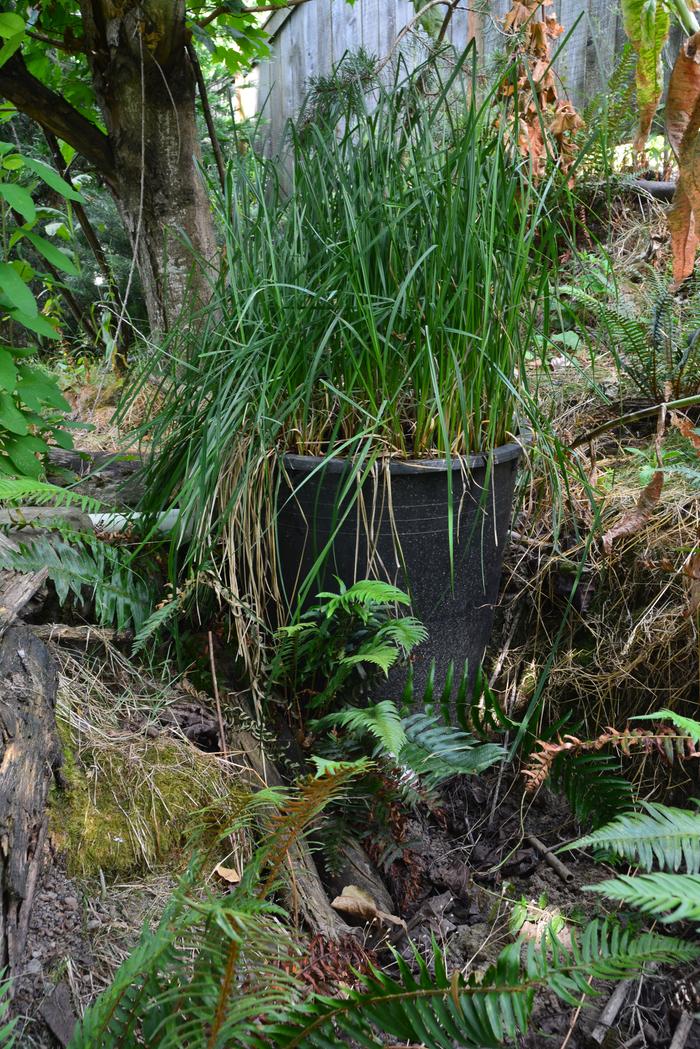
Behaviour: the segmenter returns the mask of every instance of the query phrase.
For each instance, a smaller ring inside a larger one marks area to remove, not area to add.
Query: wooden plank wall
[[[271,34],[271,58],[257,69],[258,107],[264,104],[263,123],[266,148],[273,153],[277,152],[287,120],[298,114],[312,78],[328,74],[347,52],[357,51],[360,47],[382,59],[392,51],[397,35],[416,15],[413,0],[358,0],[352,5],[343,0],[309,0],[301,5],[273,14],[267,27]],[[555,65],[562,84],[577,106],[581,107],[604,88],[624,43],[618,0],[555,0],[555,9],[567,34],[558,41],[562,46]],[[511,6],[511,0],[463,0],[452,18],[449,37],[456,48],[464,47],[472,34],[477,34],[486,63],[502,46],[501,19]],[[409,65],[420,52],[419,37],[411,32],[402,39],[401,49]]]

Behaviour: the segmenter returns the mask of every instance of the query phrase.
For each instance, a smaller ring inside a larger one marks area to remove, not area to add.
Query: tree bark
[[[143,289],[152,335],[168,332],[178,318],[185,299],[195,309],[209,298],[210,269],[215,262],[216,246],[212,215],[197,165],[199,150],[195,116],[196,84],[187,50],[189,32],[185,24],[185,0],[79,0],[84,29],[82,41],[91,70],[94,91],[104,119],[107,135],[29,72],[19,52],[0,68],[0,94],[58,138],[70,144],[94,166],[112,192],[131,242]]]
[[[195,117],[195,80],[187,52],[184,0],[130,0],[116,5],[110,0],[80,0],[86,48],[95,91],[105,122],[114,158],[116,202],[130,237],[142,283],[152,332],[162,333],[171,329],[179,316],[185,297],[196,308],[208,299],[209,273],[216,251],[213,222],[205,189],[197,168],[199,149]]]
[[[56,665],[46,646],[34,636],[28,627],[18,626],[7,630],[0,642],[0,968],[8,967],[10,976],[15,975],[21,965],[37,879],[40,869],[47,828],[46,805],[52,776],[60,769],[61,752],[56,730],[54,709],[57,685]]]

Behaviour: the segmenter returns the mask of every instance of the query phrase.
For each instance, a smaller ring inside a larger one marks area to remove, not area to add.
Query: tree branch
[[[52,48],[58,49],[66,52],[70,54],[77,54],[84,53],[84,48],[80,42],[72,44],[66,43],[65,41],[52,38],[38,31],[28,30],[27,35],[32,38],[45,44]]]
[[[77,150],[87,160],[97,168],[108,181],[115,181],[115,170],[112,148],[107,135],[102,132],[61,96],[51,90],[29,72],[20,54],[16,52],[0,69],[0,95],[10,101],[16,108]]]
[[[307,0],[287,0],[283,3],[275,3],[258,6],[242,7],[238,12],[232,12],[228,6],[221,6],[216,8],[201,20],[197,22],[198,28],[203,28],[219,17],[225,14],[253,14],[273,12],[300,5],[309,1]]]

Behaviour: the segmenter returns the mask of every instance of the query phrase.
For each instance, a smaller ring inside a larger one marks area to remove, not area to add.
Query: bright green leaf
[[[36,317],[38,312],[37,306],[34,296],[29,288],[19,275],[13,266],[5,262],[0,262],[0,287],[13,308],[30,317]]]
[[[20,214],[26,221],[33,222],[36,217],[36,209],[30,193],[22,187],[16,184],[0,182],[0,197],[4,198],[9,206]]]
[[[31,477],[37,478],[41,477],[42,472],[42,467],[31,448],[27,443],[27,438],[22,439],[6,441],[4,450],[21,475]]]
[[[24,30],[7,39],[0,51],[0,68],[4,65],[21,46],[25,38]]]
[[[12,354],[4,349],[0,348],[0,388],[12,393],[15,389],[17,376],[16,369]]]
[[[51,324],[47,318],[42,315],[37,313],[33,315],[20,310],[14,310],[12,315],[14,320],[28,329],[43,337],[58,339],[60,335],[55,326]]]
[[[50,242],[38,235],[27,231],[26,237],[40,254],[46,258],[49,263],[60,270],[71,275],[78,275],[78,270],[72,259]]]
[[[62,195],[65,199],[80,202],[84,202],[84,198],[72,187],[52,168],[43,162],[29,157],[25,157],[25,164],[32,170],[51,188]]]
[[[27,435],[28,427],[27,422],[24,416],[17,408],[11,396],[5,391],[0,391],[0,426],[14,434],[21,436]]]
[[[624,29],[637,54],[636,82],[639,111],[639,130],[635,145],[637,151],[644,148],[664,85],[661,54],[670,30],[670,17],[666,4],[659,0],[621,0]]]
[[[11,12],[0,13],[0,37],[7,39],[12,37],[19,33],[24,31],[25,25],[23,18],[16,14]]]

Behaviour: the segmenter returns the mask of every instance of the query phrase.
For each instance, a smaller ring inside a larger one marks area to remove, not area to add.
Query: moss
[[[166,737],[144,740],[128,737],[93,743],[75,737],[65,722],[59,726],[64,752],[64,774],[68,789],[54,792],[50,807],[52,835],[57,845],[65,851],[69,873],[90,877],[100,874],[122,877],[161,865],[182,869],[189,858],[188,844],[195,830],[203,830],[210,844],[219,834],[216,815],[225,816],[227,788],[216,764],[187,745]],[[201,810],[208,808],[206,822]]]

